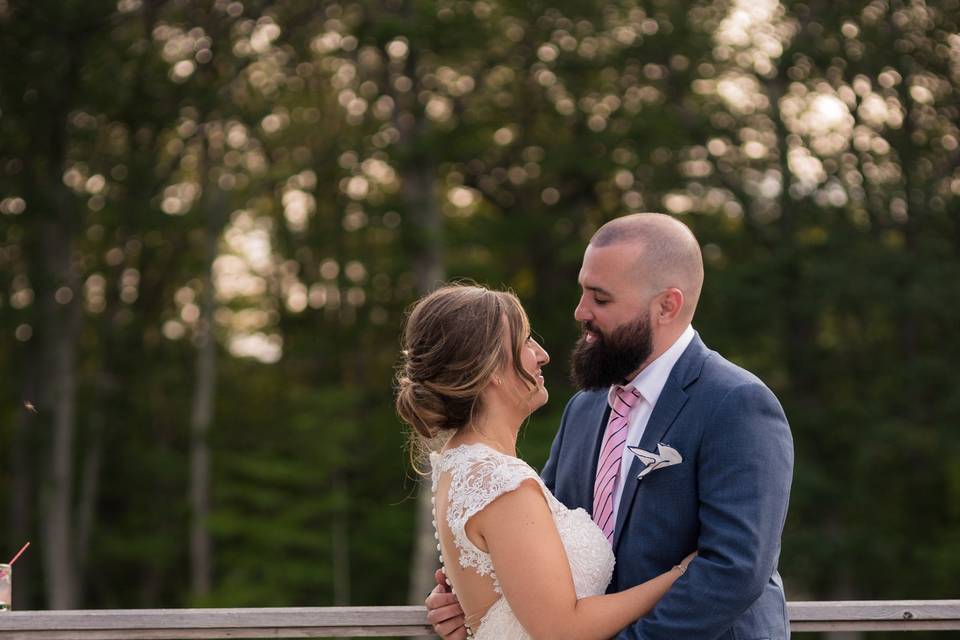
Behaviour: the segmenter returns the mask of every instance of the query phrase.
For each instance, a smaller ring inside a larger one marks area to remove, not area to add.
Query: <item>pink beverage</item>
[[[8,564],[0,564],[0,612],[12,609],[12,567]]]

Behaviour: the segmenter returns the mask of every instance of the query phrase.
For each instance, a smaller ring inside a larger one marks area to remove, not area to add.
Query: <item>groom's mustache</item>
[[[604,339],[605,336],[600,329],[595,326],[591,321],[585,321],[581,323],[581,330],[582,334],[588,331],[594,334],[599,339]]]

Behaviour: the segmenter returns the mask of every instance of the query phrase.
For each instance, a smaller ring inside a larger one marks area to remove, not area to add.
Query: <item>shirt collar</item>
[[[669,348],[656,359],[639,372],[626,386],[633,386],[641,393],[642,397],[651,407],[655,405],[670,373],[685,350],[695,336],[692,326],[688,325],[684,331]],[[612,407],[618,385],[612,385],[608,392],[608,404]]]

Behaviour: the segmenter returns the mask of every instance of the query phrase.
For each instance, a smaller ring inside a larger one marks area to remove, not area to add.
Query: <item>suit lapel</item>
[[[638,446],[647,451],[656,452],[658,443],[662,442],[689,397],[684,389],[695,381],[709,352],[696,334],[677,362],[667,380],[650,417]],[[613,543],[614,550],[616,550],[622,529],[632,507],[635,495],[641,482],[637,477],[644,467],[639,459],[633,459],[624,482],[624,487],[618,511]]]
[[[681,388],[671,385],[669,380],[663,390],[652,413],[638,447],[647,451],[656,452],[657,446],[672,425],[676,417],[687,401],[687,395]],[[632,462],[626,477],[618,514],[614,536],[614,550],[618,542],[621,531],[641,481],[637,476],[643,470],[643,465],[640,460],[635,458]]]

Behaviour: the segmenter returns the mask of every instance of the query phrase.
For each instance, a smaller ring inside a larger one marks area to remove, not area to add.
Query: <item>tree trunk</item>
[[[422,604],[425,598],[435,584],[434,573],[438,567],[438,557],[437,544],[434,534],[432,494],[429,478],[423,477],[418,484],[416,518],[416,532],[410,570],[409,592],[408,603],[413,604]]]
[[[416,97],[420,90],[418,67],[419,52],[415,42],[411,42],[408,56],[404,65],[404,75],[415,80],[413,90],[401,93],[394,93],[389,77],[385,79],[386,90],[392,94],[397,106],[394,112],[394,124],[401,135],[397,148],[418,150],[411,156],[404,159],[399,169],[402,185],[401,195],[409,227],[406,236],[414,244],[414,272],[418,294],[422,296],[431,291],[445,279],[443,229],[442,215],[437,201],[436,164],[421,139],[428,124]],[[433,574],[438,566],[438,555],[432,516],[431,488],[427,479],[421,478],[418,489],[416,530],[409,573],[408,602],[415,604],[421,603],[434,584]],[[416,18],[411,0],[404,0],[398,8],[393,10],[398,20],[410,23]]]
[[[78,581],[82,585],[85,581],[86,570],[88,566],[90,542],[94,527],[97,499],[99,492],[99,483],[103,444],[104,414],[99,408],[91,418],[90,432],[86,447],[80,481],[80,493],[77,510],[76,558]]]
[[[18,548],[29,540],[33,515],[35,477],[31,470],[35,468],[34,449],[35,439],[30,436],[36,422],[34,413],[37,409],[29,409],[25,405],[17,414],[14,424],[9,463],[12,473],[10,524],[10,533],[13,547]],[[13,594],[13,609],[17,610],[34,608],[29,599],[31,574],[18,569],[17,587]],[[34,396],[36,375],[32,356],[28,353],[26,360],[22,401],[33,406],[40,401]],[[32,344],[28,348],[29,352],[33,351]]]
[[[212,423],[216,388],[216,342],[214,329],[215,292],[212,272],[220,235],[226,218],[224,195],[208,177],[209,161],[205,156],[203,208],[207,215],[205,264],[200,295],[200,317],[198,321],[196,338],[197,354],[195,373],[196,378],[191,415],[190,495],[192,517],[190,529],[191,589],[195,597],[206,597],[212,589],[212,543],[208,525],[210,509],[210,457],[208,435]]]
[[[99,485],[106,420],[106,409],[110,404],[110,398],[116,387],[115,379],[106,364],[97,377],[95,405],[89,419],[90,423],[85,445],[84,460],[80,480],[80,494],[77,509],[76,559],[78,580],[78,584],[86,584],[86,578],[89,561],[90,543],[96,523],[96,511],[99,493]],[[109,352],[104,356],[109,361]]]
[[[197,339],[196,379],[191,416],[190,494],[192,514],[190,540],[191,564],[191,588],[194,596],[204,597],[210,593],[212,582],[212,546],[208,526],[210,506],[210,462],[208,434],[212,420],[216,380],[216,345],[213,333],[213,309],[212,278],[207,273],[203,279],[201,314],[198,324]]]
[[[442,220],[435,194],[436,182],[433,166],[425,163],[413,167],[403,175],[403,194],[420,244],[414,266],[418,293],[422,296],[433,290],[445,277],[442,254]],[[421,603],[434,584],[433,574],[438,566],[438,554],[434,531],[430,481],[425,477],[420,479],[417,500],[417,526],[410,571],[409,602],[415,604]]]
[[[42,330],[47,350],[45,361],[48,367],[49,394],[52,424],[52,442],[44,509],[44,541],[43,550],[49,605],[50,609],[72,609],[78,606],[78,585],[75,562],[75,541],[73,535],[74,447],[75,428],[77,343],[82,316],[81,312],[79,279],[71,272],[72,244],[66,225],[48,225],[45,230],[45,245],[49,278],[52,287],[44,291],[40,306]],[[71,290],[72,299],[63,305],[54,298],[60,286]]]
[[[26,180],[34,192],[30,198],[39,203],[38,238],[31,260],[38,276],[35,284],[38,309],[39,347],[42,355],[37,380],[42,386],[41,404],[48,413],[43,421],[50,432],[50,452],[42,494],[42,551],[48,606],[53,609],[77,608],[80,593],[76,567],[73,515],[78,343],[82,321],[82,282],[75,254],[74,240],[85,212],[77,208],[75,197],[61,180],[67,164],[68,120],[72,95],[78,84],[83,50],[76,41],[68,38],[69,61],[55,83],[56,89],[46,120],[36,122]]]
[[[770,105],[770,117],[776,132],[777,167],[781,175],[781,188],[778,198],[779,219],[777,223],[778,236],[777,247],[781,303],[781,346],[785,368],[788,373],[793,394],[797,397],[810,397],[816,394],[817,389],[818,373],[813,365],[816,361],[816,310],[812,310],[802,297],[804,285],[803,266],[804,256],[797,242],[798,228],[802,214],[801,205],[790,195],[789,190],[793,178],[788,159],[788,142],[789,132],[780,110],[780,103],[786,93],[787,73],[791,58],[782,55],[776,77],[762,83]]]
[[[343,496],[344,506],[339,517],[334,518],[332,524],[332,559],[334,584],[334,606],[349,606],[351,598],[350,562],[349,522],[349,507],[348,485],[344,480],[342,470],[337,470],[332,479],[332,487],[334,495]]]

